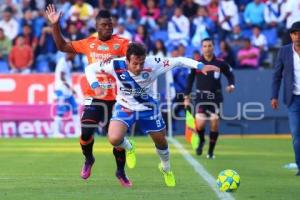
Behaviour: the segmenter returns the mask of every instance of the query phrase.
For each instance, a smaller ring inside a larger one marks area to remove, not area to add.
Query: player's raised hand
[[[220,68],[217,67],[213,65],[204,65],[202,69],[201,70],[202,73],[206,75],[207,75],[207,72],[211,71],[220,72]]]
[[[61,12],[57,12],[55,7],[54,4],[49,4],[47,7],[45,12],[46,12],[47,17],[51,24],[53,24],[58,23],[59,19],[60,18],[62,14]]]

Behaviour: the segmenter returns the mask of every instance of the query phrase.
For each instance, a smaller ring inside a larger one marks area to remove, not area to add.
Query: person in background
[[[8,55],[12,47],[12,43],[10,39],[5,36],[4,31],[1,27],[0,29],[0,73],[7,73],[9,72],[8,61]]]
[[[268,46],[266,37],[261,31],[260,27],[256,26],[255,25],[252,29],[252,33],[251,42],[252,45],[260,50],[260,53],[259,64],[261,64],[267,56],[267,54]]]
[[[182,12],[181,8],[177,7],[171,19],[168,23],[168,30],[169,44],[173,46],[172,47],[178,46],[180,44],[184,44],[182,45],[187,46],[189,41],[190,23],[187,17],[185,17],[182,13]]]
[[[17,21],[13,17],[13,9],[10,7],[6,7],[6,8],[2,14],[2,19],[0,21],[0,29],[1,27],[4,31],[5,36],[9,38],[11,40],[15,39],[18,34],[19,29],[19,25]]]
[[[64,134],[62,130],[63,126],[63,119],[66,113],[72,111],[72,118],[74,125],[74,136],[79,138],[80,134],[80,119],[78,113],[78,106],[75,99],[76,93],[72,86],[72,72],[71,74],[73,64],[72,63],[76,54],[68,53],[65,56],[61,57],[56,66],[55,73],[55,85],[56,107],[56,115],[54,119],[54,123],[53,138],[61,138],[65,137],[67,133]]]
[[[150,50],[150,55],[154,55],[160,57],[166,57],[167,55],[167,50],[164,44],[164,41],[163,41],[159,39],[157,40],[156,40],[153,48],[151,52]]]
[[[213,65],[219,68],[221,72],[210,72],[205,76],[201,76],[199,71],[195,69],[192,69],[188,78],[186,92],[185,90],[184,104],[187,109],[190,105],[190,95],[195,77],[196,79],[196,90],[197,94],[196,99],[196,130],[197,130],[200,142],[196,150],[196,155],[202,155],[205,142],[205,131],[206,121],[210,121],[209,146],[207,156],[208,159],[214,159],[215,157],[214,152],[215,146],[217,142],[219,134],[219,112],[220,106],[223,100],[222,90],[221,83],[221,74],[225,75],[228,81],[228,85],[225,90],[230,93],[234,90],[235,79],[233,74],[232,69],[226,62],[222,60],[217,58],[214,54],[214,45],[212,39],[208,38],[202,41],[201,50],[203,55],[199,61],[207,65]]]
[[[259,49],[251,45],[251,42],[249,38],[245,38],[244,41],[244,47],[238,51],[237,58],[238,56],[238,64],[240,69],[255,69],[259,67],[259,63],[260,51]]]
[[[24,36],[22,35],[18,35],[15,41],[16,44],[12,47],[12,48],[9,54],[9,59],[8,57],[10,68],[11,66],[11,73],[19,73],[26,74],[30,73],[31,69],[30,70],[32,63],[33,65],[33,59],[34,57],[32,48],[29,45],[25,44]]]
[[[220,43],[220,52],[218,56],[217,57],[222,59],[228,63],[231,67],[235,68],[236,66],[235,57],[233,52],[231,48],[225,40],[222,40]]]
[[[258,26],[262,28],[263,28],[265,24],[264,13],[265,7],[265,3],[261,0],[254,0],[246,5],[245,10],[243,14],[245,21],[248,27],[248,28],[252,28],[254,26]]]
[[[288,109],[288,114],[293,146],[294,151],[295,159],[298,169],[296,176],[300,176],[300,72],[300,21],[296,21],[298,22],[293,23],[289,31],[292,43],[281,47],[278,53],[277,59],[275,63],[273,76],[272,87],[271,107],[274,109],[278,109],[279,105],[278,100],[280,85],[283,80],[283,92],[284,102]]]

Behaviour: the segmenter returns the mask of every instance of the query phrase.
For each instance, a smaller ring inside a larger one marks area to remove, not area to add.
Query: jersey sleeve
[[[226,76],[228,83],[228,85],[235,85],[235,77],[233,73],[232,67],[228,64],[224,62],[223,65],[224,67],[221,68],[221,72]]]
[[[127,48],[128,48],[129,40],[125,39],[124,38],[124,43],[123,41],[121,52],[122,56],[126,56]]]
[[[74,49],[77,53],[86,54],[88,53],[87,49],[88,51],[87,44],[88,44],[86,40],[87,39],[81,39],[83,40],[72,41],[71,44]]]
[[[90,85],[93,89],[100,86],[101,88],[101,85],[98,80],[98,77],[97,79],[99,72],[101,76],[101,71],[102,73],[104,72],[112,75],[115,76],[113,68],[113,59],[112,61],[104,63],[99,61],[100,62],[96,62],[89,65],[85,68],[85,74],[88,81]]]
[[[145,62],[145,66],[151,66],[157,76],[166,72],[170,70],[175,67],[182,67],[196,69],[199,67],[203,66],[204,65],[200,62],[196,61],[195,60],[183,57],[170,58],[154,57],[150,56],[152,57],[147,57],[146,61]]]
[[[190,94],[191,93],[194,81],[196,72],[196,69],[192,69],[188,77],[186,87],[184,93],[186,96]]]

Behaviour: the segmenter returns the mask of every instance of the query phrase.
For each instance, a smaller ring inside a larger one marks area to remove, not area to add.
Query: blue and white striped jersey
[[[85,68],[86,76],[92,88],[99,86],[97,77],[97,73],[102,72],[108,73],[112,75],[116,78],[117,96],[116,101],[121,105],[128,109],[135,111],[141,111],[150,110],[157,105],[157,94],[153,94],[152,85],[155,79],[160,75],[173,68],[178,66],[183,67],[193,68],[197,69],[199,66],[203,66],[203,64],[191,59],[182,57],[170,58],[163,58],[151,56],[146,57],[143,70],[139,75],[135,75],[127,69],[127,65],[125,61],[125,57],[113,59],[108,63],[103,64],[99,62],[94,63]],[[111,85],[100,85],[100,87],[104,88],[114,87]]]

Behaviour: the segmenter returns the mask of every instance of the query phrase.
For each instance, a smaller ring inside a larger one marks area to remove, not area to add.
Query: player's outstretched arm
[[[207,75],[207,72],[212,71],[220,72],[220,70],[218,67],[211,65],[205,65],[201,62],[188,58],[183,57],[179,57],[173,58],[174,57],[163,58],[153,57],[149,57],[147,60],[148,64],[151,66],[155,66],[155,71],[156,69],[158,75],[170,70],[175,67],[183,67],[201,70],[203,74]]]
[[[100,84],[97,77],[102,75],[101,74],[100,72],[110,73],[108,74],[114,75],[113,72],[112,62],[111,62],[104,64],[102,63],[104,62],[96,62],[89,65],[85,68],[85,74],[88,81],[92,89],[94,89],[96,94],[99,95],[103,93],[103,89],[105,89],[110,88],[108,87],[112,85],[108,85]]]
[[[213,65],[205,65],[201,62],[196,61],[192,59],[183,57],[177,57],[179,58],[175,58],[175,62],[177,62],[178,63],[174,65],[181,66],[201,70],[201,72],[205,75],[207,75],[207,72],[213,71],[218,72],[220,72],[220,68]]]
[[[199,68],[204,75],[207,75],[207,72],[213,71],[218,72],[220,72],[220,68],[217,67],[213,65],[203,65],[203,64],[202,62],[203,67],[201,68]]]
[[[59,20],[62,15],[62,13],[61,12],[57,12],[55,7],[53,4],[49,4],[47,7],[45,12],[48,20],[49,20],[50,23],[52,28],[52,34],[56,45],[58,50],[65,52],[76,53],[77,53],[72,46],[70,42],[66,42],[62,35],[59,24]]]

